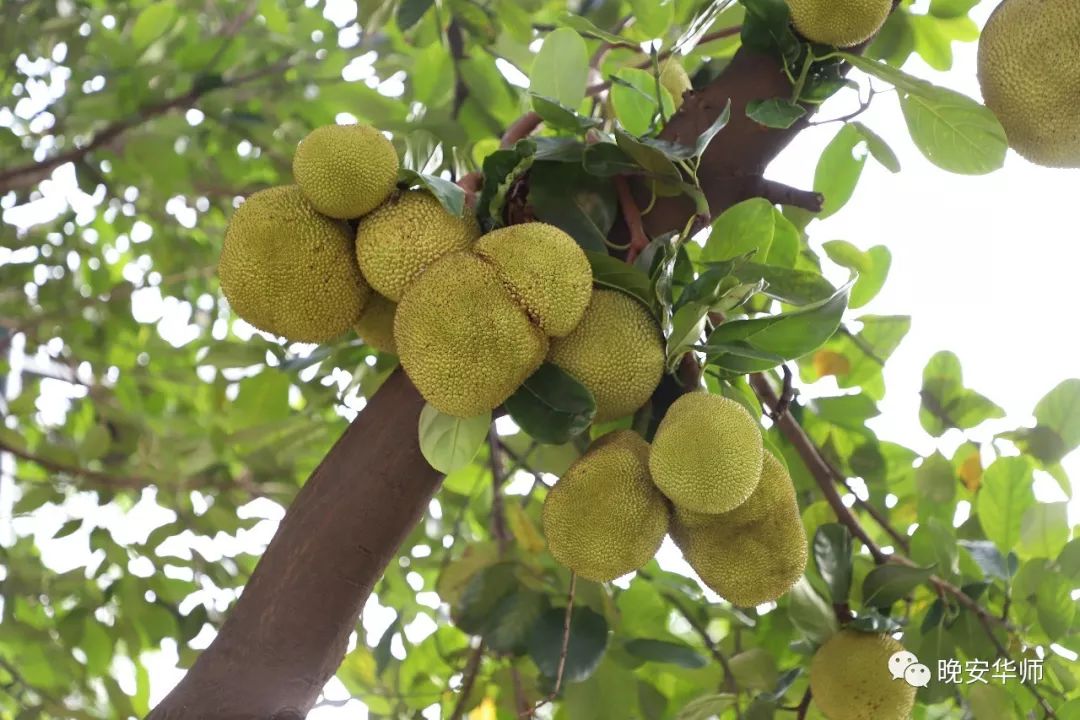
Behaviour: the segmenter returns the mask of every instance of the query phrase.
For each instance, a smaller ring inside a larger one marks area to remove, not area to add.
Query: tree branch
[[[560,654],[558,662],[553,690],[549,695],[543,698],[525,712],[522,717],[533,717],[537,711],[554,700],[560,693],[564,674],[569,644],[573,610],[576,591],[576,573],[571,572],[566,608],[564,616],[564,620]]]
[[[153,481],[147,478],[135,476],[117,476],[109,473],[66,464],[53,461],[17,447],[0,440],[0,452],[7,452],[23,460],[33,463],[50,472],[84,479],[113,490],[121,489],[132,490],[140,490],[153,484]]]
[[[618,197],[619,203],[624,221],[629,229],[630,235],[630,241],[625,260],[628,264],[632,264],[644,249],[648,246],[649,238],[645,233],[642,223],[641,212],[633,195],[626,177],[621,175],[617,175],[613,178]]]
[[[467,704],[479,672],[481,662],[485,653],[485,644],[482,638],[479,643],[471,653],[463,675],[463,681],[458,692],[458,700],[450,715],[448,720],[461,720],[467,708]]]

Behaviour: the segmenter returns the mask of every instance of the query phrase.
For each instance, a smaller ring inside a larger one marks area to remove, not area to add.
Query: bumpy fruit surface
[[[664,350],[660,328],[645,306],[618,290],[594,290],[581,321],[569,335],[552,341],[548,359],[573,376],[590,390],[596,401],[596,422],[604,422],[631,414],[648,400],[660,381],[664,366]]]
[[[381,352],[392,354],[397,354],[393,336],[393,328],[396,304],[377,293],[373,293],[355,327],[358,336],[368,345]]]
[[[470,252],[456,252],[445,256],[428,268],[406,291],[398,305],[394,325],[395,343],[402,366],[423,397],[441,413],[462,417],[471,417],[493,409],[505,400],[530,375],[540,366],[547,350],[547,338],[515,303],[490,264]]]
[[[814,42],[841,47],[849,47],[864,42],[880,29],[892,8],[892,0],[787,0],[793,24],[804,37]]]
[[[672,536],[687,561],[706,585],[733,604],[748,607],[776,600],[790,589],[804,572],[808,554],[807,542],[791,480],[783,464],[766,451],[761,478],[752,494],[742,505],[726,513],[705,515],[677,507],[672,526]]]
[[[314,207],[320,212],[332,218],[347,219],[359,217],[372,211],[387,199],[395,187],[399,165],[396,153],[391,143],[376,129],[366,125],[330,125],[315,129],[302,140],[295,152],[292,166],[294,179]]]
[[[352,249],[351,234],[345,225],[319,214],[306,199],[298,187],[291,185],[262,190],[252,195],[234,212],[227,225],[218,270],[222,290],[236,314],[258,329],[298,342],[326,342],[346,332],[358,319],[370,293],[358,270]]]
[[[677,59],[669,58],[663,65],[659,77],[661,85],[671,94],[676,110],[682,106],[684,93],[692,89],[692,83],[684,67]]]
[[[1010,146],[1030,161],[1044,166],[1070,168],[1080,167],[1080,19],[1080,4],[1074,0],[1005,0],[992,14],[980,37],[978,53],[978,77],[986,105],[996,114],[1005,130]]]
[[[426,267],[448,253],[469,248],[480,235],[480,229],[474,215],[467,211],[464,217],[457,217],[449,213],[434,196],[425,191],[411,190],[393,198],[360,221],[356,236],[356,253],[360,268],[372,288],[393,302],[399,301],[406,287],[422,273]]]
[[[557,561],[584,578],[600,582],[611,580],[640,568],[655,555],[668,529],[669,514],[666,502],[650,480],[647,462],[649,446],[639,435],[629,430],[618,430],[601,437],[568,470],[547,495],[543,510],[543,528],[551,552]]]
[[[818,649],[811,662],[809,680],[813,701],[829,720],[909,720],[917,690],[902,678],[894,679],[889,669],[889,659],[894,653],[904,650],[904,646],[888,635],[867,634],[850,630],[840,630]]]
[[[722,513],[737,507],[749,498],[761,477],[763,457],[763,442],[756,422],[741,404],[728,398],[701,391],[684,394],[671,405],[657,429],[650,458],[650,467],[655,481],[663,493],[677,506],[703,513]]]
[[[475,244],[474,251],[495,266],[511,294],[540,328],[549,336],[562,337],[571,332],[581,320],[592,294],[592,272],[587,257],[571,236],[555,226],[537,222],[531,222],[498,229],[484,235]]]

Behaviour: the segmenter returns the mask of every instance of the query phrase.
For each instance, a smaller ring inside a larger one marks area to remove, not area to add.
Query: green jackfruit
[[[484,235],[475,243],[474,252],[494,264],[511,294],[541,329],[550,336],[561,337],[571,332],[581,320],[592,294],[592,271],[587,257],[571,236],[554,226],[537,222],[531,222],[498,229]]]
[[[412,190],[398,195],[361,220],[356,233],[356,253],[361,271],[373,289],[392,301],[399,302],[406,287],[431,264],[448,253],[468,249],[480,235],[480,229],[474,215],[469,211],[462,217],[456,217],[449,213],[433,195],[426,191]]]
[[[726,513],[706,515],[677,507],[672,527],[672,536],[687,561],[707,586],[735,605],[749,607],[776,600],[790,589],[804,572],[808,554],[807,542],[790,476],[780,461],[766,451],[761,477],[750,497],[738,507]]]
[[[295,181],[314,207],[320,212],[332,218],[351,219],[367,214],[383,203],[395,188],[399,165],[396,153],[391,143],[376,129],[366,125],[329,125],[315,129],[304,138],[295,151],[292,168]]]
[[[394,342],[393,331],[394,318],[397,305],[377,293],[372,293],[368,303],[355,326],[355,330],[364,343],[381,352],[392,354],[396,354],[396,347]]]
[[[573,376],[590,390],[596,402],[595,422],[604,422],[631,414],[648,401],[663,375],[665,357],[662,336],[657,322],[643,305],[626,294],[616,291],[599,289],[594,291],[581,321],[569,335],[552,341],[548,359]]]
[[[846,629],[834,634],[817,650],[810,664],[809,680],[813,701],[828,720],[909,720],[917,690],[902,678],[894,679],[890,671],[889,659],[894,653],[905,650],[903,645],[888,635],[868,634]]]
[[[763,443],[757,423],[740,403],[722,396],[700,391],[685,394],[673,403],[658,426],[650,459],[650,467],[658,487],[674,504],[687,509],[704,513],[722,513],[742,505],[754,490],[762,473]]]
[[[394,339],[402,366],[423,397],[440,412],[461,417],[470,417],[492,410],[517,389],[542,363],[547,349],[547,338],[515,303],[490,264],[470,252],[454,252],[443,257],[428,268],[405,292],[397,308],[394,325]]]
[[[1080,4],[1075,0],[1005,0],[991,15],[980,38],[978,52],[978,78],[987,107],[995,113],[1005,130],[1010,146],[1031,162],[1050,167],[1080,168]]]
[[[234,212],[227,225],[218,267],[222,290],[234,312],[256,328],[296,342],[326,342],[346,332],[358,319],[370,293],[356,265],[350,233],[347,227],[318,213],[295,184],[263,190],[252,195]]]
[[[568,470],[549,492],[543,507],[543,529],[551,552],[557,561],[584,578],[600,582],[612,580],[642,567],[656,554],[668,529],[669,511],[665,500],[650,480],[647,461],[649,446],[639,435],[629,430],[619,430],[600,437]]]
[[[884,23],[892,9],[893,0],[787,0],[793,24],[804,37],[813,42],[841,47],[848,47],[860,44],[875,34]]]
[[[659,77],[661,85],[670,93],[673,99],[675,108],[679,109],[683,103],[683,96],[687,91],[692,90],[692,83],[683,65],[676,59],[671,57],[663,65]]]

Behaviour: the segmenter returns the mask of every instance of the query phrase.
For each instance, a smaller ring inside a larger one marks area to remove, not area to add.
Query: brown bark
[[[346,640],[365,601],[404,538],[415,525],[440,481],[420,455],[416,437],[418,416],[423,402],[409,382],[399,370],[376,395],[304,486],[219,635],[177,687],[150,715],[151,720],[303,717],[342,659]],[[708,150],[698,172],[714,215],[744,199],[766,193],[763,170],[803,126],[781,131],[766,129],[744,116],[748,101],[790,95],[791,87],[774,58],[741,48],[721,77],[700,91],[687,94],[684,104],[663,132],[663,137],[692,143],[732,100],[732,119]],[[680,198],[661,198],[643,219],[650,237],[682,228],[694,207]],[[528,114],[514,127],[527,133],[533,126]],[[625,223],[614,229],[615,242],[625,243]]]
[[[149,716],[154,720],[189,718],[233,720],[304,717],[343,658],[347,642],[366,599],[404,539],[419,520],[442,479],[420,454],[417,436],[418,418],[424,402],[400,368],[394,372],[337,442],[300,491],[217,637],[179,684]]]

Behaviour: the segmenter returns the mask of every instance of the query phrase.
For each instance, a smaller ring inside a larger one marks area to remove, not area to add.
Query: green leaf
[[[586,254],[591,266],[595,284],[602,287],[623,292],[637,299],[654,312],[655,302],[649,277],[641,270],[635,266],[623,262],[605,253],[600,253],[586,250]]]
[[[551,99],[532,94],[532,100],[533,108],[549,127],[576,134],[580,134],[599,125],[602,121],[583,116]]]
[[[1021,557],[1035,557],[1054,558],[1060,553],[1070,538],[1071,530],[1068,519],[1068,503],[1064,502],[1045,503],[1037,502],[1026,509],[1021,520],[1020,540],[1016,550]]]
[[[856,308],[864,306],[879,293],[884,284],[891,265],[891,252],[884,246],[875,246],[864,252],[846,241],[836,240],[823,243],[823,248],[830,259],[842,266],[858,272],[859,276],[852,289],[849,307]]]
[[[679,711],[676,720],[711,720],[716,717],[720,717],[723,712],[736,704],[737,699],[735,695],[721,693],[704,695],[691,700]]]
[[[556,162],[538,162],[533,165],[529,178],[530,186],[529,200],[539,220],[555,225],[569,234],[585,249],[606,253],[606,238],[615,220],[617,205],[614,189],[609,181],[587,174],[582,166]]]
[[[1073,584],[1059,575],[1049,573],[1038,587],[1035,604],[1039,622],[1049,638],[1063,638],[1071,633],[1075,625],[1077,604],[1072,598]]]
[[[700,260],[707,263],[725,261],[754,252],[756,261],[767,256],[770,248],[779,236],[786,235],[799,238],[798,230],[773,205],[763,198],[752,198],[728,208],[713,223],[712,231],[701,254]]]
[[[463,216],[465,208],[465,191],[460,187],[451,181],[435,176],[424,174],[402,167],[399,171],[399,182],[405,183],[410,187],[422,187],[436,197],[447,212],[456,217]]]
[[[627,640],[624,647],[631,654],[649,661],[671,664],[690,669],[705,667],[707,663],[705,659],[691,647],[685,643],[645,638],[637,638]]]
[[[634,27],[643,33],[649,38],[662,38],[674,23],[675,0],[629,0],[635,22]]]
[[[751,262],[741,264],[733,270],[734,277],[745,283],[752,283],[760,280],[764,281],[763,294],[787,304],[803,306],[827,300],[836,293],[836,288],[819,273],[806,270],[797,270]]]
[[[429,404],[425,404],[420,416],[419,425],[419,444],[424,457],[433,468],[442,473],[448,474],[468,464],[475,456],[480,447],[487,438],[491,421],[491,414],[487,413],[469,418],[459,418],[441,413]]]
[[[831,595],[831,599],[834,604],[842,604],[847,602],[852,580],[852,538],[846,527],[837,523],[828,523],[818,527],[815,532],[812,547],[815,564]]]
[[[71,535],[80,529],[84,523],[83,519],[74,519],[66,522],[62,525],[52,537],[53,540],[57,540]]]
[[[968,551],[983,572],[988,576],[1008,581],[1011,576],[1006,559],[992,542],[980,540],[960,540],[958,544]]]
[[[1002,553],[1009,553],[1020,540],[1023,515],[1035,502],[1032,486],[1033,478],[1033,463],[1025,457],[1001,457],[992,463],[984,472],[980,489],[975,502],[975,510],[986,537],[995,543]]]
[[[143,50],[152,42],[169,30],[177,16],[177,9],[174,0],[161,0],[148,4],[138,15],[132,27],[131,34],[132,43],[138,50]]]
[[[732,672],[740,688],[758,691],[768,691],[773,689],[779,679],[775,660],[770,652],[762,648],[752,648],[735,655],[730,658],[729,662]]]
[[[919,517],[921,521],[931,516],[940,517],[951,521],[955,510],[954,506],[958,483],[953,464],[938,451],[923,460],[915,472],[915,485],[918,495]]]
[[[806,115],[805,108],[787,99],[781,98],[773,98],[762,100],[753,100],[747,103],[746,114],[749,118],[766,127],[776,129],[787,129],[794,125],[797,121]]]
[[[395,618],[383,633],[373,652],[373,655],[376,662],[376,675],[381,675],[392,659],[391,648],[393,636],[400,631],[400,616],[396,616]]]
[[[860,133],[866,142],[871,156],[892,173],[898,173],[901,169],[900,163],[895,153],[885,140],[863,123],[856,121],[849,124]]]
[[[548,98],[568,108],[576,108],[584,100],[588,70],[588,52],[585,42],[575,30],[568,28],[559,28],[548,34],[535,58],[530,75],[530,90],[533,94]]]
[[[564,683],[572,683],[584,681],[596,670],[607,648],[608,636],[608,624],[603,616],[586,607],[573,607],[563,678]],[[556,677],[561,654],[565,615],[565,608],[555,607],[542,614],[536,623],[528,643],[528,653],[541,673],[550,678]]]
[[[1034,411],[1038,424],[1054,431],[1062,441],[1066,454],[1080,446],[1080,379],[1067,379],[1059,384],[1038,402]]]
[[[567,12],[559,18],[559,24],[572,28],[584,36],[599,39],[614,45],[624,45],[637,50],[639,44],[628,39],[601,29],[594,24],[585,16]]]
[[[612,77],[610,96],[615,115],[621,126],[630,134],[636,136],[643,136],[650,130],[662,104],[664,117],[669,117],[674,111],[674,103],[669,93],[657,81],[656,76],[649,72],[635,68],[620,68]]]
[[[793,625],[810,640],[815,643],[822,643],[838,630],[837,620],[833,608],[814,589],[803,576],[789,593],[788,614]]]
[[[423,16],[434,4],[434,0],[403,0],[398,7],[395,17],[397,26],[401,32],[405,32],[418,22]]]
[[[505,402],[506,409],[517,424],[539,442],[553,444],[565,443],[585,431],[592,422],[596,409],[595,400],[590,391],[575,378],[557,366],[550,363],[543,363]]]
[[[551,606],[546,596],[533,591],[518,591],[505,596],[497,603],[485,625],[484,636],[489,648],[496,653],[524,654],[528,639],[538,618]]]
[[[886,610],[894,603],[907,595],[918,586],[927,581],[933,573],[933,568],[911,567],[893,564],[875,567],[866,577],[863,583],[862,592],[864,605]]]
[[[454,622],[461,631],[471,634],[484,635],[496,618],[496,609],[504,599],[519,594],[521,589],[520,583],[516,577],[514,565],[509,562],[500,562],[483,568],[469,578],[465,584],[458,603],[452,606],[452,614]]]
[[[902,110],[914,143],[930,161],[948,171],[965,174],[986,174],[1002,167],[1008,147],[1005,132],[992,112],[971,98],[951,90],[945,89],[909,75],[894,67],[860,56],[844,53],[842,57],[860,70],[893,84],[898,89]]]
[[[920,422],[926,431],[936,437],[940,437],[949,428],[970,429],[989,419],[1004,417],[1004,411],[984,396],[963,386],[960,362],[956,355],[946,350],[936,354],[928,361],[923,374],[923,384],[920,393],[922,404],[920,412]]]
[[[614,143],[606,142],[597,142],[586,147],[583,154],[583,165],[587,173],[602,177],[610,177],[615,175],[640,173],[644,170],[636,161]]]
[[[846,204],[852,196],[866,162],[866,151],[856,151],[865,140],[857,128],[852,125],[844,125],[831,142],[827,145],[818,162],[815,172],[813,190],[824,195],[824,203],[818,217],[823,219],[834,214]]]

